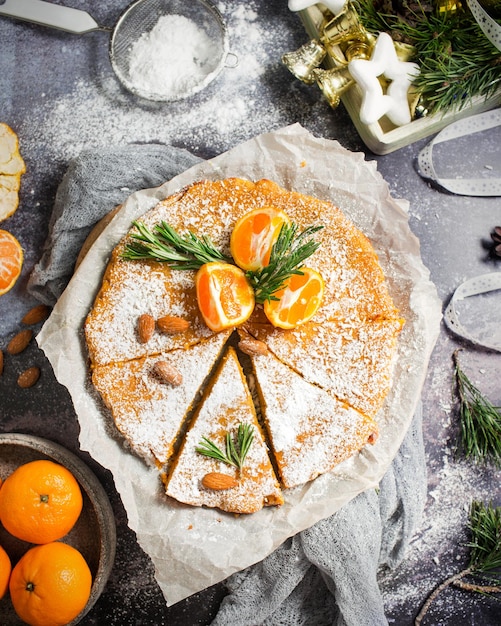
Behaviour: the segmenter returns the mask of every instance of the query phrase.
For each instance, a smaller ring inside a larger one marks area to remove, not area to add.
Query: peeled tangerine
[[[230,250],[235,263],[241,268],[247,271],[255,271],[267,266],[270,260],[271,250],[279,235],[282,226],[286,223],[291,223],[288,217],[283,211],[271,206],[256,209],[245,214],[237,221],[233,229],[230,240]]]
[[[292,329],[310,320],[319,308],[321,303],[324,291],[324,280],[318,272],[310,268],[303,267],[300,274],[293,274],[287,281],[283,288],[273,294],[277,299],[264,302],[264,312],[269,321],[276,327],[284,329]]]
[[[243,324],[251,315],[255,305],[254,291],[248,282],[244,273],[240,268],[228,263],[216,262],[205,263],[198,271],[195,280],[198,306],[204,321],[210,329],[216,332]]]

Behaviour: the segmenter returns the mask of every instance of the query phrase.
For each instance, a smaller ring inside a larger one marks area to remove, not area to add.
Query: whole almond
[[[34,307],[27,312],[21,320],[23,324],[28,325],[35,325],[44,320],[49,316],[50,309],[46,304],[41,304]]]
[[[176,316],[171,316],[167,315],[157,319],[157,325],[160,330],[165,333],[170,334],[175,334],[183,332],[187,330],[190,325],[189,321],[183,318]]]
[[[205,488],[213,490],[225,490],[233,488],[238,485],[238,481],[233,477],[227,474],[216,472],[212,472],[203,476],[202,480],[202,484]]]
[[[138,318],[137,329],[138,335],[140,343],[145,343],[149,341],[154,333],[155,327],[155,320],[151,315],[147,314],[143,314]]]
[[[38,380],[40,376],[40,369],[35,366],[30,368],[29,368],[20,374],[17,381],[18,386],[22,388],[28,388],[33,386]]]
[[[13,355],[21,353],[28,345],[31,340],[34,332],[30,329],[24,329],[15,335],[11,340],[8,345],[6,350],[9,354]]]
[[[182,384],[183,380],[181,373],[172,365],[166,361],[157,361],[154,366],[154,370],[160,377],[164,381],[174,386],[178,386]]]
[[[251,356],[260,356],[268,354],[268,348],[264,342],[254,338],[250,336],[245,336],[240,339],[238,344],[238,348],[244,353]]]
[[[3,352],[4,351],[0,350],[0,375],[2,375],[4,366],[4,361]]]

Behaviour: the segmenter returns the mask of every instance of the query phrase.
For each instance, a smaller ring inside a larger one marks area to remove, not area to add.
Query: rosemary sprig
[[[163,221],[154,227],[153,231],[140,222],[134,220],[133,224],[139,232],[131,234],[132,242],[126,244],[122,258],[129,260],[154,260],[168,263],[172,269],[187,270],[196,270],[205,263],[215,261],[230,262],[231,260],[219,251],[208,237],[204,236],[200,237],[191,232],[181,235],[167,223]]]
[[[271,300],[278,300],[273,294],[280,290],[288,278],[295,274],[302,274],[301,269],[305,260],[317,250],[321,244],[311,239],[312,235],[324,227],[320,225],[307,227],[302,232],[298,232],[298,225],[293,223],[283,225],[271,251],[269,264],[265,267],[255,271],[247,271],[246,275],[255,293],[256,302],[261,303]]]
[[[236,443],[230,432],[227,432],[225,439],[225,451],[221,450],[217,445],[204,436],[195,451],[201,454],[223,462],[229,465],[236,467],[241,470],[254,438],[254,427],[249,424],[239,424],[236,435]]]
[[[454,355],[456,385],[459,399],[460,431],[460,443],[466,457],[481,462],[492,461],[497,467],[501,467],[501,415],[500,408],[493,405],[470,380],[462,369],[459,363],[458,350]]]
[[[164,221],[154,227],[153,231],[141,222],[132,222],[139,232],[130,234],[132,241],[126,244],[121,257],[128,260],[152,260],[168,263],[172,269],[185,270],[196,270],[204,264],[213,261],[234,263],[233,259],[225,256],[216,248],[208,236],[199,237],[189,231],[182,236]],[[246,276],[254,290],[256,302],[261,303],[271,299],[276,300],[273,294],[283,287],[286,280],[293,274],[301,274],[302,263],[317,250],[320,244],[311,239],[312,235],[323,228],[323,226],[311,226],[298,233],[298,224],[292,223],[283,225],[271,251],[269,264],[259,270],[246,272]]]
[[[487,506],[481,502],[474,501],[471,506],[468,525],[471,535],[471,541],[466,545],[471,549],[468,567],[453,575],[436,587],[426,600],[415,620],[415,626],[420,626],[432,603],[442,591],[451,585],[464,590],[488,595],[501,592],[501,577],[492,575],[492,572],[501,568],[501,507],[494,507],[491,503]],[[469,583],[463,579],[467,577],[477,577],[478,582]],[[487,579],[491,584],[483,584]],[[491,573],[487,578],[486,573]]]

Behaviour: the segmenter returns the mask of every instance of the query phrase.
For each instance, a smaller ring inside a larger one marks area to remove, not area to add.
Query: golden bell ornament
[[[373,45],[368,41],[360,41],[356,40],[356,41],[349,42],[344,50],[344,55],[348,63],[354,59],[361,59],[366,60],[370,59],[373,47]]]
[[[308,84],[312,84],[316,81],[313,76],[312,71],[320,65],[326,55],[326,51],[324,46],[319,41],[314,39],[303,45],[298,50],[287,53],[282,56],[282,62],[296,78]]]
[[[367,32],[360,22],[358,14],[351,4],[347,4],[343,10],[331,20],[324,25],[322,29],[322,33],[320,38],[323,44],[330,49],[348,41],[366,41]]]
[[[313,70],[314,77],[323,94],[332,108],[336,108],[340,103],[342,95],[350,88],[354,85],[355,81],[351,76],[347,67],[325,70],[320,68]]]

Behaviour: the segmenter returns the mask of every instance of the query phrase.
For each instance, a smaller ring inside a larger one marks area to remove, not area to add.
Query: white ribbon
[[[469,297],[501,289],[501,272],[494,272],[475,277],[464,282],[457,288],[452,297],[450,302],[445,311],[444,316],[444,320],[448,328],[455,333],[475,344],[497,351],[501,351],[501,343],[499,343],[481,340],[464,328],[460,321],[456,308],[457,303]]]
[[[483,32],[488,39],[497,49],[501,51],[501,26],[493,19],[489,15],[478,2],[477,0],[466,0],[469,7],[475,19]]]
[[[491,129],[501,124],[501,109],[496,109],[459,120],[446,127],[418,154],[418,171],[421,176],[434,181],[447,190],[455,194],[471,196],[501,196],[501,179],[494,178],[458,179],[442,179],[438,177],[433,163],[432,152],[435,145],[467,135]]]

